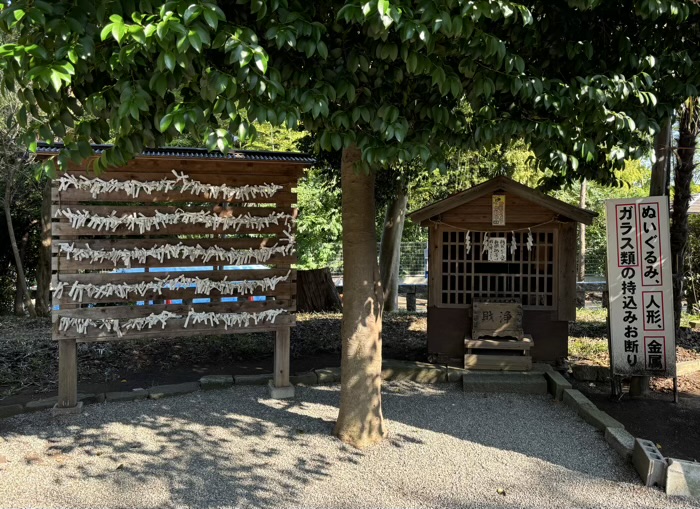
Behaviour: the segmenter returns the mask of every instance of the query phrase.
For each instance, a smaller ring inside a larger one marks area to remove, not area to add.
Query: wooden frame
[[[528,232],[515,232],[518,248],[514,256],[518,259],[503,263],[513,264],[517,263],[518,271],[511,274],[487,273],[482,274],[475,271],[476,264],[487,264],[499,262],[487,262],[481,253],[483,233],[510,238],[511,232],[506,230],[498,231],[488,231],[482,226],[480,231],[469,231],[472,240],[470,253],[466,254],[465,249],[450,249],[465,241],[466,231],[453,229],[447,226],[440,226],[430,231],[436,233],[435,263],[434,268],[440,276],[433,283],[435,297],[430,305],[443,308],[469,308],[474,297],[505,297],[528,296],[527,302],[523,301],[523,310],[555,310],[558,304],[558,286],[557,282],[558,266],[558,232],[556,228],[539,228],[532,231],[535,240],[534,253],[544,252],[544,260],[530,260],[525,253],[525,240]],[[509,280],[505,282],[502,289],[490,287],[493,279],[507,276]],[[531,281],[535,276],[537,285],[544,276],[544,291],[531,291]],[[451,288],[452,276],[461,274],[464,279],[461,287]],[[531,296],[537,301],[541,295],[547,300],[544,304],[532,301]],[[444,238],[445,234],[457,237],[455,241],[449,240],[445,243]],[[453,302],[445,302],[445,294],[455,297]],[[457,273],[452,273],[451,264],[457,264]],[[455,260],[450,255],[451,251],[457,251]],[[540,264],[545,266],[544,274],[540,270]],[[463,264],[463,271],[459,271],[459,264]],[[536,266],[538,270],[533,273],[531,268]],[[540,236],[545,236],[543,244]],[[449,286],[445,290],[445,281]],[[446,249],[448,256],[444,257]],[[465,257],[459,257],[460,252]],[[551,289],[546,288],[551,283]]]
[[[248,153],[222,160],[221,155],[208,161],[206,152],[196,152],[198,159],[166,156],[139,157],[122,168],[113,169],[100,178],[115,184],[109,189],[96,181],[97,177],[89,171],[90,160],[54,180],[52,192],[52,226],[53,338],[59,342],[59,408],[68,408],[77,406],[77,375],[76,342],[110,341],[268,331],[276,332],[274,387],[289,387],[290,327],[295,326],[296,284],[294,235],[297,215],[295,187],[310,159],[279,154],[251,160]],[[166,189],[142,190],[160,181],[176,181],[178,175],[200,187],[186,189],[181,182]],[[167,224],[150,224],[158,214],[167,215]],[[90,185],[103,186],[96,194]],[[141,186],[137,197],[133,185]],[[151,324],[154,316],[163,320]]]

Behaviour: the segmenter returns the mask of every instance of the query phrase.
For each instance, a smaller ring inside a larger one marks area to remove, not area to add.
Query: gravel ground
[[[0,507],[323,507],[438,507],[521,508],[558,507],[663,508],[698,507],[680,499],[670,499],[658,490],[642,487],[635,473],[606,445],[601,435],[565,407],[544,397],[521,397],[513,395],[466,395],[454,386],[420,386],[408,383],[393,383],[385,386],[384,407],[391,434],[385,442],[363,453],[348,447],[330,436],[339,398],[338,386],[298,388],[295,402],[269,400],[266,387],[244,387],[200,393],[164,400],[106,404],[87,407],[82,415],[53,419],[48,412],[0,420]]]

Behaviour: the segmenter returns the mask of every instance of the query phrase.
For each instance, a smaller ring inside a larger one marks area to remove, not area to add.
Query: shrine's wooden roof
[[[547,195],[537,190],[524,185],[504,176],[499,176],[461,192],[412,212],[407,216],[413,221],[421,224],[428,220],[452,209],[458,207],[483,196],[497,192],[506,192],[535,203],[551,210],[562,217],[589,225],[597,215],[597,213],[572,205]]]

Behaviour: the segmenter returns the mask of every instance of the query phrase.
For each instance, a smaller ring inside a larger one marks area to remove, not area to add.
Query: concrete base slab
[[[700,463],[681,460],[670,458],[668,464],[666,475],[666,495],[690,497],[700,500]]]
[[[471,371],[463,375],[463,391],[468,392],[498,393],[537,394],[547,394],[547,383],[542,373],[487,372],[479,372]]]
[[[646,486],[652,486],[654,485],[663,486],[666,480],[667,463],[654,443],[648,440],[636,439],[633,451],[632,460],[633,464]]]
[[[631,461],[635,440],[634,436],[622,428],[608,427],[605,430],[605,440],[621,457],[627,461]]]
[[[470,371],[465,369],[450,366],[446,366],[447,376],[447,381],[451,383],[462,382],[463,376]]]
[[[268,381],[268,386],[270,393],[270,397],[273,399],[289,399],[294,398],[295,392],[295,387],[292,385],[284,387],[275,387],[273,379]]]
[[[74,407],[59,407],[57,403],[51,410],[52,417],[53,416],[76,415],[81,413],[83,408],[83,402],[79,401]]]

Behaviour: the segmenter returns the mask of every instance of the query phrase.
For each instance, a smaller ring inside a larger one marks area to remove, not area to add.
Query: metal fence
[[[401,247],[400,272],[400,278],[413,277],[425,277],[426,264],[425,261],[425,250],[427,247],[427,243],[421,242],[402,242]],[[341,244],[332,244],[323,247],[334,251],[336,255],[329,264],[332,276],[341,276],[343,269],[343,257]],[[376,252],[379,257],[379,245]]]
[[[400,272],[400,279],[425,277],[427,267],[426,254],[427,243],[421,242],[402,242],[401,247]],[[605,252],[594,251],[586,254],[586,281],[593,282],[605,281]],[[322,247],[336,253],[329,265],[332,276],[342,276],[343,268],[342,244],[327,244]]]

